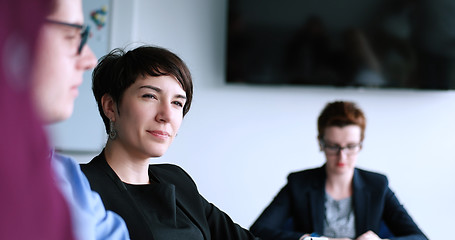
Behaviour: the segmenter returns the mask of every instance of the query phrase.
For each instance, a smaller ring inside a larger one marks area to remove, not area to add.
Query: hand
[[[307,237],[311,237],[311,234],[306,234],[302,235],[299,239],[299,240],[303,240]],[[339,238],[334,239],[330,238],[322,237],[321,238],[329,240],[331,239],[334,240],[352,240],[350,239],[346,239],[348,238],[344,239],[346,238],[338,239]]]
[[[359,236],[356,240],[381,240],[381,238],[376,235],[373,231],[370,230],[365,233]]]
[[[306,234],[302,235],[299,239],[300,240],[302,240],[306,237],[310,236],[310,234]]]

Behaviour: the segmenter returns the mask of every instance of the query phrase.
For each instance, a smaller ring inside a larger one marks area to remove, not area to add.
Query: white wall
[[[135,0],[129,1],[113,0],[113,28],[111,40],[113,47],[120,47],[133,41],[158,45],[172,50],[185,60],[193,74],[195,87],[193,105],[182,126],[177,138],[165,156],[151,162],[170,162],[180,165],[194,178],[202,194],[210,201],[229,214],[237,222],[247,229],[285,183],[287,174],[293,171],[322,165],[324,159],[318,148],[316,140],[316,118],[326,102],[340,99],[356,101],[365,112],[368,119],[364,148],[359,158],[358,166],[386,174],[389,178],[390,185],[416,222],[431,239],[443,239],[451,234],[455,209],[453,205],[455,201],[455,138],[455,91],[380,90],[295,87],[266,87],[224,84],[224,72],[227,1],[199,0]],[[88,161],[92,156],[75,156],[81,161]]]

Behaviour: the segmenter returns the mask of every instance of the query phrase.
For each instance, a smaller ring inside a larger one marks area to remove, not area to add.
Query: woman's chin
[[[150,158],[157,158],[162,157],[165,153],[167,151],[152,151],[154,152],[150,153]]]

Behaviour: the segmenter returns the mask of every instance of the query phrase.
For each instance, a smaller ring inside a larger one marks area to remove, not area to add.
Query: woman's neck
[[[326,192],[334,199],[336,200],[340,200],[351,196],[352,194],[352,185],[353,173],[351,174],[338,174],[340,175],[332,174],[327,174],[327,176],[325,188]]]
[[[123,182],[131,184],[148,184],[150,183],[148,174],[149,160],[148,158],[140,157],[135,156],[129,152],[125,150],[125,148],[115,141],[109,140],[106,145],[104,152],[106,160],[109,165]]]

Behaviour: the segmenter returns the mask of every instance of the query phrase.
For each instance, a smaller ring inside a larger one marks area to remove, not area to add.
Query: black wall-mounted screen
[[[227,65],[227,82],[236,82],[252,84],[274,84],[326,86],[343,86],[386,88],[439,89],[455,89],[455,0],[228,0]]]

